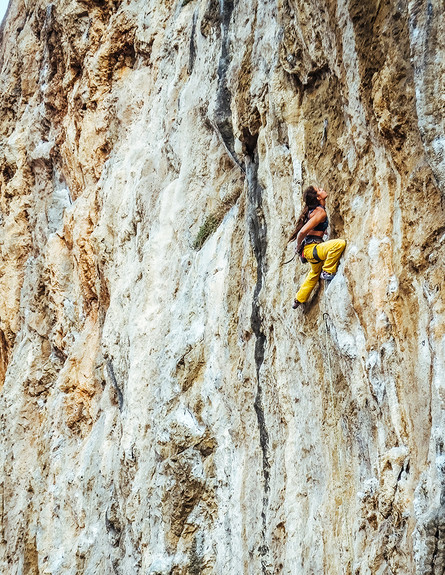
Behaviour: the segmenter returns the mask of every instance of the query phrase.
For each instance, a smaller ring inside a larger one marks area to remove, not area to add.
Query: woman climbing
[[[295,251],[300,254],[302,261],[310,263],[311,269],[297,293],[292,307],[295,309],[300,305],[308,300],[311,292],[317,283],[319,278],[326,280],[332,280],[336,272],[340,257],[345,248],[346,242],[342,239],[322,241],[328,226],[328,219],[325,207],[327,192],[321,188],[310,186],[304,191],[303,200],[306,205],[301,213],[297,222],[297,226],[288,243],[297,239]]]

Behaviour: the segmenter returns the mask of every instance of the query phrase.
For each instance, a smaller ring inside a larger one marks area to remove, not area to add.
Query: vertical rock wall
[[[0,75],[0,348],[1,410],[0,493],[1,499],[0,572],[33,575],[358,574],[440,574],[445,566],[445,516],[444,111],[445,11],[440,0],[276,0],[59,1],[53,4],[13,0],[1,30]],[[308,270],[295,261],[282,265],[293,253],[286,243],[301,208],[302,190],[313,182],[329,190],[330,236],[346,238],[347,247],[337,276],[328,287],[320,285],[304,310],[290,310],[295,290]]]

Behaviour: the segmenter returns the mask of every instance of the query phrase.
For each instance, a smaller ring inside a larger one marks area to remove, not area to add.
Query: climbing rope
[[[333,384],[332,367],[330,352],[329,338],[330,332],[329,322],[330,318],[328,312],[323,312],[323,318],[325,325],[325,344],[328,368],[328,374],[330,390],[331,404],[331,409],[332,415],[335,421],[335,408]],[[346,466],[340,447],[342,440],[340,435],[339,420],[334,423],[335,427],[335,433],[337,460],[339,470],[344,479],[346,476]],[[348,532],[346,511],[342,503],[342,517],[343,523],[346,527],[346,531],[349,545],[349,552],[351,559],[351,564],[353,561],[353,548],[351,536]],[[341,484],[342,500],[345,500],[344,493],[346,486],[346,482],[342,480]]]
[[[331,402],[331,407],[334,413],[335,409],[334,402],[333,386],[332,379],[332,371],[330,353],[329,348],[330,350],[329,341],[329,332],[330,332],[328,323],[329,315],[326,311],[323,315],[323,319],[325,323],[325,335],[326,343],[325,345],[326,349],[326,353],[328,360],[329,382],[330,386]]]
[[[296,252],[293,257],[289,260],[281,264],[280,263],[280,267],[289,263],[293,261],[295,258],[297,254]]]

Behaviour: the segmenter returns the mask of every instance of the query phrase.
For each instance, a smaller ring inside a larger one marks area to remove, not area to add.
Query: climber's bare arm
[[[302,242],[309,232],[313,233],[310,235],[316,235],[320,237],[324,235],[323,231],[312,231],[314,228],[325,220],[327,216],[325,211],[322,207],[317,207],[312,213],[309,220],[301,229],[297,236],[297,240],[296,251],[300,250]]]

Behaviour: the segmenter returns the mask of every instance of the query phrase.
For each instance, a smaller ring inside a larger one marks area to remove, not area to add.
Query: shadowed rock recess
[[[0,34],[0,572],[9,575],[443,575],[445,568],[445,13],[442,0],[61,0],[54,2],[12,0]],[[343,237],[348,243],[335,280],[316,289],[304,309],[291,310],[295,289],[308,270],[295,259],[287,242],[301,208],[303,189],[313,183],[329,191],[330,237]]]

